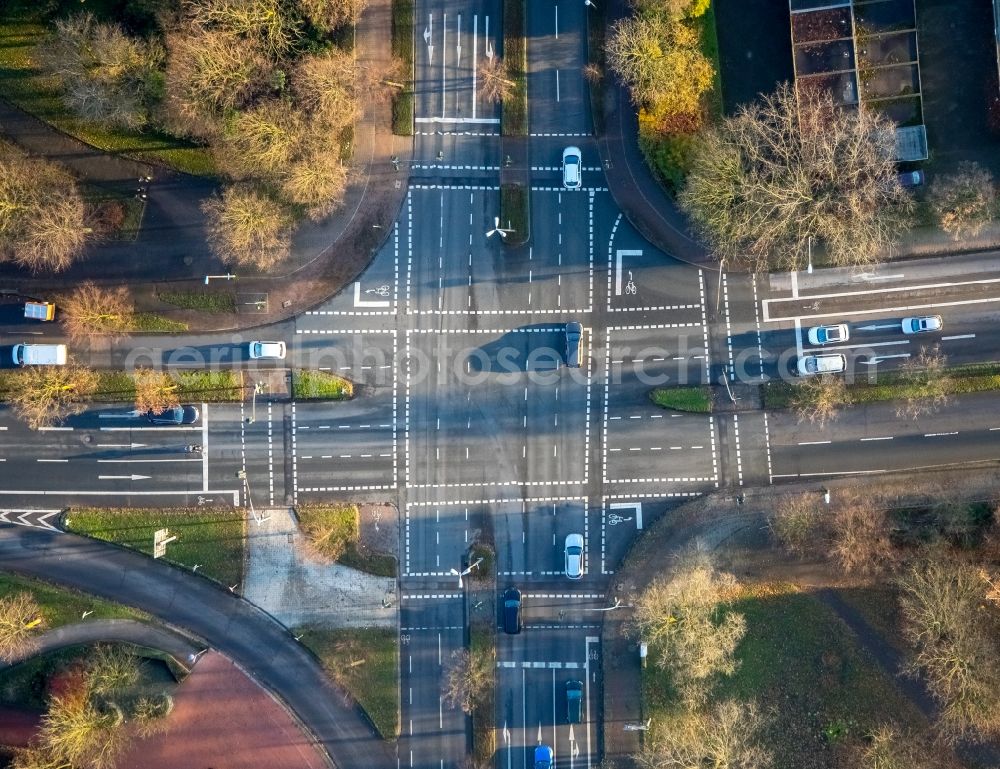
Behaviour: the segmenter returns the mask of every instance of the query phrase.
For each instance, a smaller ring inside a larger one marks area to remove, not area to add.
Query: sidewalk
[[[391,132],[391,104],[365,98],[362,118],[355,124],[352,182],[338,211],[320,223],[303,222],[294,235],[291,258],[275,273],[244,278],[238,268],[226,268],[210,253],[205,238],[201,201],[218,190],[217,180],[195,177],[97,150],[0,99],[0,132],[34,155],[44,156],[62,163],[85,182],[127,191],[137,186],[139,176],[152,175],[142,228],[136,241],[92,243],[78,262],[59,275],[34,276],[10,264],[0,264],[0,281],[4,288],[34,296],[65,290],[86,279],[109,284],[134,283],[137,310],[169,314],[172,309],[156,300],[153,284],[171,283],[170,290],[198,290],[206,274],[240,273],[240,280],[229,285],[239,291],[268,293],[268,312],[245,317],[194,313],[184,314],[193,331],[220,330],[267,324],[294,315],[332,295],[357,277],[387,238],[407,192],[406,177],[394,170],[390,158],[396,154],[405,169],[412,154],[412,137],[395,137]],[[371,0],[356,29],[355,48],[360,66],[377,70],[386,68],[391,60],[391,0]]]

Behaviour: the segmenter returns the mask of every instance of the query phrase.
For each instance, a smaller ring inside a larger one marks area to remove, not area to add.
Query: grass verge
[[[476,697],[472,712],[473,756],[477,766],[488,766],[492,765],[496,747],[495,712],[495,672],[494,678],[486,688]],[[495,670],[495,633],[491,623],[477,622],[472,623],[470,630],[470,653],[474,656],[481,654],[486,656],[491,662],[491,669]]]
[[[711,387],[695,386],[681,387],[655,388],[649,394],[651,401],[656,405],[673,410],[698,413],[711,413],[713,409],[713,396]]]
[[[208,149],[153,129],[141,132],[101,127],[79,120],[64,105],[57,84],[35,66],[37,48],[45,44],[48,33],[40,14],[20,7],[8,7],[0,15],[0,96],[56,128],[98,149],[135,158],[139,160],[165,165],[191,174],[209,176],[215,173],[214,163]]]
[[[364,710],[383,738],[392,740],[399,736],[399,695],[397,635],[391,628],[333,629],[305,626],[292,630],[299,640],[317,656],[328,676],[349,692]]]
[[[41,631],[79,622],[84,612],[90,612],[87,619],[147,619],[148,615],[129,607],[94,597],[74,590],[6,572],[0,572],[0,597],[22,592],[30,593],[38,604],[44,621]]]
[[[732,676],[722,679],[710,694],[710,704],[731,698],[740,701],[754,700],[770,716],[761,741],[775,752],[775,769],[797,769],[830,765],[831,753],[841,759],[833,762],[839,766],[848,750],[859,745],[871,729],[884,722],[887,713],[893,714],[893,719],[915,730],[925,726],[918,711],[862,650],[850,630],[819,600],[788,585],[766,585],[746,586],[732,608],[747,618],[747,634],[736,652],[740,665]],[[651,664],[643,672],[643,696],[646,715],[670,725],[678,714],[663,674]]]
[[[300,528],[314,554],[332,562],[337,561],[345,552],[349,544],[357,542],[359,535],[359,511],[357,506],[352,504],[340,505],[303,505],[296,508]]]
[[[513,246],[524,244],[530,238],[530,194],[527,187],[520,184],[507,183],[501,186],[501,196],[500,215],[501,227],[513,231],[504,238],[504,245]]]
[[[392,52],[394,57],[401,61],[406,80],[406,88],[394,94],[392,104],[392,130],[394,134],[408,136],[413,134],[414,102],[413,82],[414,60],[414,0],[392,0]]]
[[[292,375],[292,396],[297,400],[313,399],[318,400],[347,400],[353,397],[353,383],[345,378],[324,371],[308,370],[293,370]]]
[[[165,291],[157,293],[157,298],[162,302],[184,309],[194,310],[213,313],[233,313],[237,312],[236,294],[232,292],[186,291]]]
[[[878,375],[875,382],[849,382],[846,388],[849,405],[889,401],[903,399],[920,393],[921,386],[910,382],[903,373],[890,371]],[[990,363],[954,367],[946,370],[951,381],[948,393],[954,395],[996,391],[1000,389],[1000,364]],[[765,384],[763,392],[763,404],[766,409],[790,408],[796,391],[796,384],[782,380],[773,380]]]
[[[508,76],[515,84],[511,96],[503,102],[501,121],[501,133],[505,136],[527,136],[528,128],[527,62],[527,50],[525,30],[525,0],[503,0],[503,53],[505,66]]]
[[[182,322],[173,320],[154,313],[137,313],[134,318],[132,331],[137,332],[147,332],[168,333],[183,332],[188,330],[189,324]]]
[[[198,572],[228,586],[242,582],[245,541],[245,520],[241,512],[232,510],[179,509],[121,509],[73,508],[65,515],[65,523],[70,530],[102,540],[125,546],[151,556],[153,552],[153,537],[156,530],[165,528],[179,538],[168,545],[164,560],[189,569],[198,564]]]
[[[605,49],[606,43],[606,4],[602,3],[586,6],[587,16],[588,64],[595,68],[599,76],[594,78],[588,78],[588,88],[595,135],[601,137],[604,133],[604,101],[608,78]]]

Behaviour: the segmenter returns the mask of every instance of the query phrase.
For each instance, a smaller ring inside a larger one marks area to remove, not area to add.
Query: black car
[[[505,590],[502,597],[503,625],[504,632],[510,634],[517,634],[522,630],[521,619],[521,592],[517,589],[512,587]]]
[[[194,424],[199,419],[199,410],[194,405],[183,405],[155,412],[151,410],[145,414],[149,422],[155,425],[177,425]]]
[[[566,684],[567,714],[567,721],[572,724],[581,722],[581,718],[583,691],[583,685],[581,681],[569,680]]]

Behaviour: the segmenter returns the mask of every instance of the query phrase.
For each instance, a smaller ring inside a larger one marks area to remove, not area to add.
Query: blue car
[[[544,745],[540,745],[536,747],[534,757],[534,769],[551,769],[553,762],[553,751],[551,747]]]

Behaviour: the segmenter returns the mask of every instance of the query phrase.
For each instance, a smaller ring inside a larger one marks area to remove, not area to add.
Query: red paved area
[[[209,651],[199,659],[193,671],[176,692],[174,710],[168,718],[165,732],[135,741],[117,764],[117,769],[329,769],[322,752],[316,748],[283,708],[266,692],[244,674],[227,657]]]
[[[40,723],[41,713],[12,707],[0,706],[0,745],[15,747],[27,747],[36,730]]]

